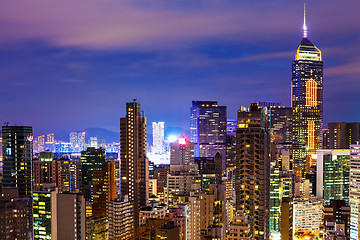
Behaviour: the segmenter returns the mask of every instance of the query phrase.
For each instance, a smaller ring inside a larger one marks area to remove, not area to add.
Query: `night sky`
[[[100,127],[119,132],[119,118],[125,116],[125,103],[135,98],[140,102],[150,125],[151,121],[165,121],[166,127],[189,127],[189,110],[192,100],[217,100],[219,104],[228,106],[228,118],[235,118],[240,105],[249,106],[250,102],[265,101],[274,101],[290,107],[291,62],[294,58],[296,49],[302,38],[303,2],[291,0],[276,1],[202,0],[166,0],[136,1],[107,0],[17,1],[0,2],[0,124],[5,123],[34,126],[35,135],[52,132],[79,130],[89,127]],[[360,0],[320,0],[307,2],[307,22],[309,38],[323,53],[324,69],[324,122],[347,121],[360,121]]]

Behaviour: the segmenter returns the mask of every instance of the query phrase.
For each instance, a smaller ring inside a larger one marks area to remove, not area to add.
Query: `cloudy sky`
[[[135,98],[139,101],[149,121],[165,121],[167,127],[189,127],[189,110],[192,100],[217,100],[219,104],[228,106],[228,117],[235,118],[239,105],[248,106],[251,102],[264,101],[275,101],[290,106],[291,62],[294,58],[295,51],[302,38],[303,2],[292,0],[275,1],[255,0],[242,1],[234,0],[157,0],[145,1],[98,0],[26,1],[15,0],[0,2],[0,119],[2,123],[34,126],[35,134],[64,131],[79,130],[89,127],[100,127],[119,132],[119,118],[125,115],[125,103]],[[307,2],[307,20],[309,39],[322,50],[324,63],[324,123],[338,121],[360,121],[360,1],[317,0]]]

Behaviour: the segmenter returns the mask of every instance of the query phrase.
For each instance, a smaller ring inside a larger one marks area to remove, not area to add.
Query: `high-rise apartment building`
[[[170,143],[170,164],[173,165],[180,165],[194,163],[194,144],[188,140],[184,137],[180,137],[176,142]]]
[[[328,124],[327,136],[328,140],[324,148],[331,149],[350,149],[350,144],[354,144],[358,141],[360,141],[360,122],[344,123],[346,122],[334,122]]]
[[[153,141],[152,152],[155,153],[161,154],[165,151],[164,138],[164,122],[152,122],[153,137]]]
[[[136,230],[139,225],[139,212],[141,206],[146,206],[148,198],[148,161],[146,157],[146,119],[143,112],[140,108],[140,103],[135,101],[126,103],[126,117],[120,119],[120,142],[121,146],[120,151],[121,167],[121,195],[128,195],[130,201],[134,207],[134,224]]]
[[[359,142],[356,144],[350,145],[350,187],[349,202],[351,210],[350,211],[350,239],[355,240],[360,239],[360,146]]]
[[[31,208],[32,202],[31,198],[19,198],[18,192],[18,188],[3,188],[0,192],[0,238],[8,240],[26,240],[32,238],[32,210]]]
[[[293,224],[292,222],[293,230],[293,236],[297,239],[301,239],[301,236],[310,233],[315,239],[320,236],[321,226],[323,215],[323,207],[324,201],[321,199],[302,198],[300,199],[294,199],[292,207],[293,207],[293,218],[292,216]]]
[[[320,199],[324,199],[326,205],[329,205],[331,200],[344,200],[347,205],[349,202],[349,181],[350,159],[350,150],[346,149],[331,149],[327,150],[320,149],[317,154],[317,158],[316,195]]]
[[[303,38],[297,49],[295,59],[292,63],[292,86],[291,105],[293,109],[293,147],[294,171],[297,177],[297,181],[305,177],[311,166],[316,165],[316,159],[315,155],[320,147],[323,124],[323,64],[321,51],[308,39],[304,13],[304,19]]]
[[[238,112],[238,123],[236,135],[236,152],[237,156],[235,188],[236,186],[236,207],[243,210],[247,214],[251,229],[254,239],[269,239],[269,213],[270,191],[270,181],[269,137],[266,117],[264,109],[260,109],[257,104],[251,104],[250,111],[243,109]]]
[[[85,213],[85,199],[83,195],[78,193],[70,193],[69,192],[65,193],[57,194],[57,222],[56,220],[57,228],[57,240],[66,240],[70,239],[79,240],[86,240],[86,231],[85,226],[86,222]]]
[[[227,118],[226,106],[219,106],[216,101],[192,101],[190,124],[191,137],[190,141],[194,143],[194,151],[195,157],[214,157],[217,152],[221,154],[223,161],[222,167],[224,171],[226,167],[226,132]]]
[[[115,199],[109,202],[109,229],[109,240],[117,239],[124,240],[133,234],[133,206],[126,195]]]
[[[51,152],[41,152],[38,160],[34,160],[33,163],[33,184],[34,190],[41,190],[43,184],[46,183],[53,183],[57,184],[59,182],[58,177],[59,179],[59,162],[53,159],[53,153]]]
[[[2,182],[4,187],[11,187],[9,188],[17,187],[19,191],[19,197],[32,197],[33,171],[33,149],[32,151],[33,146],[32,142],[33,138],[33,132],[32,127],[22,126],[2,126],[2,133],[3,169],[3,175]]]

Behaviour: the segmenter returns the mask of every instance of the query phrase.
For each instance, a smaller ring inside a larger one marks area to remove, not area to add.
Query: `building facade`
[[[140,108],[140,103],[134,101],[126,103],[126,117],[120,119],[120,139],[121,149],[120,153],[121,165],[121,194],[129,196],[129,201],[133,203],[134,209],[134,224],[136,230],[139,226],[139,212],[141,206],[146,206],[148,199],[148,161],[146,157],[146,119],[143,112]]]
[[[325,199],[325,204],[329,205],[331,200],[344,200],[347,205],[349,202],[349,182],[350,160],[350,150],[346,149],[332,149],[326,150],[320,149],[322,150],[318,150],[317,157],[317,169],[316,184],[317,184],[316,191],[316,196],[320,199]]]
[[[349,201],[351,210],[350,215],[350,239],[353,240],[360,239],[360,146],[359,142],[356,144],[350,145],[350,192]]]
[[[193,101],[191,109],[190,125],[191,137],[190,141],[194,143],[194,151],[195,157],[214,157],[217,152],[219,152],[223,159],[223,171],[226,167],[226,133],[227,117],[226,106],[219,106],[216,101]]]
[[[237,209],[242,209],[247,214],[251,229],[254,239],[265,239],[269,238],[269,213],[270,191],[270,170],[269,147],[269,136],[267,128],[267,122],[264,109],[260,109],[258,104],[251,104],[250,111],[246,110],[242,110],[238,111],[238,125],[236,135],[236,150],[237,158],[235,187],[236,185],[236,205]]]

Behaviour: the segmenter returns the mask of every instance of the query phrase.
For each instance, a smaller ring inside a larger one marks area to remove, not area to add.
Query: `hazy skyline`
[[[100,127],[119,132],[119,119],[125,115],[125,103],[135,98],[140,102],[149,123],[153,121],[164,121],[166,127],[189,127],[191,100],[215,100],[221,105],[228,106],[228,117],[235,118],[240,105],[248,106],[250,102],[265,101],[276,101],[290,107],[291,62],[294,58],[296,49],[302,38],[303,2],[299,1],[162,1],[77,1],[45,2],[37,1],[6,1],[1,4],[0,13],[0,114],[2,123],[34,126],[35,134],[83,129],[89,127]],[[353,0],[344,2],[322,0],[307,2],[307,22],[309,39],[322,51],[324,64],[324,122],[350,121],[360,121],[359,99],[360,75],[360,23],[358,13],[360,2]]]

